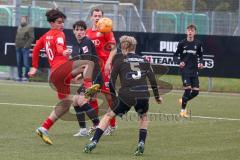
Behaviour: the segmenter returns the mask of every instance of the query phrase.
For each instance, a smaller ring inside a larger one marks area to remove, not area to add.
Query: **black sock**
[[[96,110],[93,108],[87,103],[86,103],[82,106],[81,107],[86,113],[91,120],[96,127],[99,123],[100,122],[97,114]]]
[[[98,143],[99,140],[104,132],[104,131],[99,128],[97,128],[93,137],[92,142],[94,142]]]
[[[188,100],[190,100],[197,96],[199,94],[199,90],[192,90],[191,94],[190,95]]]
[[[182,99],[182,109],[186,109],[187,102],[189,99],[191,91],[191,89],[185,89]]]
[[[82,108],[78,106],[74,106],[75,112],[76,110],[76,115],[80,128],[86,128],[85,115],[84,109],[83,111]]]
[[[139,129],[139,142],[141,142],[145,143],[145,141],[147,134],[147,129]]]

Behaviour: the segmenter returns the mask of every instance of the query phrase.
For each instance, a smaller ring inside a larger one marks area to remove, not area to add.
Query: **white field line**
[[[23,83],[25,82],[19,83],[15,83],[11,81],[8,83],[5,82],[7,81],[1,81],[0,79],[0,87],[1,85],[4,86],[10,86],[25,87],[29,86],[30,87],[38,87],[49,88],[49,89],[51,88],[49,84],[48,83],[44,83],[40,84],[30,82],[29,84],[29,82]],[[208,92],[200,91],[200,92],[199,96],[210,97],[208,96],[216,97],[220,97],[220,96],[224,97],[229,96],[228,98],[239,98],[240,94],[240,93],[229,93],[213,92]],[[183,93],[183,90],[173,90],[170,92],[166,94],[173,94],[175,95]]]
[[[46,105],[32,104],[28,104],[12,103],[0,103],[0,105],[4,105],[17,106],[32,107],[39,107],[52,108],[55,106]],[[218,120],[234,121],[240,121],[240,119],[232,118],[220,117],[216,117],[200,116],[190,116],[193,118],[205,119]],[[156,113],[148,112],[148,114],[157,115],[163,115],[170,116],[168,115],[173,116],[178,116],[178,114],[161,113]],[[130,111],[130,113],[134,113],[136,112]]]

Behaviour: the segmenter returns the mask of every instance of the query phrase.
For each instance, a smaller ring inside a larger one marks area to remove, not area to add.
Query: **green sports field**
[[[164,104],[158,105],[152,101],[150,108],[151,116],[147,141],[144,155],[141,157],[135,157],[133,153],[137,144],[138,134],[137,120],[135,114],[130,113],[122,119],[118,119],[118,128],[113,136],[104,136],[101,140],[96,149],[90,154],[86,154],[82,152],[83,146],[89,142],[88,138],[78,138],[71,136],[79,129],[76,121],[69,122],[61,120],[51,129],[50,134],[54,144],[51,146],[44,144],[39,137],[35,134],[35,130],[48,115],[52,109],[51,106],[57,103],[56,95],[46,83],[17,83],[9,81],[0,81],[0,160],[33,160],[88,160],[92,159],[97,160],[104,160],[108,159],[121,160],[135,159],[158,160],[235,160],[240,159],[240,94],[218,93],[202,93],[195,99],[188,104],[191,106],[191,118],[187,119],[182,119],[177,116],[180,108],[177,99],[182,96],[182,91],[173,91],[168,94],[164,95]]]

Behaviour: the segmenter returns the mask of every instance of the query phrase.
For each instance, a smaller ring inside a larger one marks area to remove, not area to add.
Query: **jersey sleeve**
[[[183,49],[182,45],[183,47],[182,42],[179,42],[177,48],[176,52],[174,54],[173,59],[175,62],[179,62],[178,56],[179,57],[180,55],[180,61],[182,61],[182,55],[181,57],[183,50]]]
[[[39,62],[39,54],[41,49],[44,48],[44,43],[43,38],[39,38],[41,39],[37,40],[35,47],[33,48],[32,59],[32,67],[37,68],[38,68]]]
[[[59,33],[56,37],[55,42],[58,55],[59,54],[63,54],[63,51],[66,50],[65,36],[64,33],[60,32],[62,33]]]
[[[104,37],[105,35],[105,38],[106,42],[116,45],[116,42],[113,32],[107,32],[109,33],[105,33]]]
[[[150,82],[152,90],[153,90],[154,96],[155,98],[159,98],[159,94],[158,87],[155,75],[151,66],[151,64],[149,64],[149,68],[147,72],[147,76]]]
[[[115,56],[112,63],[112,68],[110,80],[109,87],[110,89],[110,93],[115,96],[116,96],[115,86],[117,78],[118,75],[120,71],[120,67],[122,62],[122,60],[121,56]]]
[[[197,54],[199,58],[199,63],[202,63],[203,65],[203,58],[204,50],[202,42],[201,41],[198,49]]]

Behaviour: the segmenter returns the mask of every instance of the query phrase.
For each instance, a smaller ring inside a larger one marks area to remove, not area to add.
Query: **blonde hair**
[[[124,35],[120,37],[120,42],[121,44],[124,48],[125,49],[129,51],[135,51],[136,49],[137,42],[135,38],[131,36]]]

